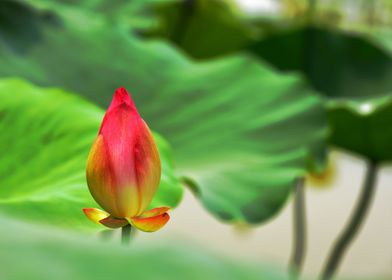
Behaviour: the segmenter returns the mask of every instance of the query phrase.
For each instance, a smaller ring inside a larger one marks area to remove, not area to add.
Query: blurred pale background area
[[[314,2],[322,13],[326,11],[331,15],[339,10],[340,10],[340,17],[344,18],[345,21],[353,23],[366,19],[380,22],[387,22],[391,19],[386,8],[391,4],[388,0],[362,1],[364,0],[319,0]],[[273,15],[282,14],[294,16],[299,13],[303,13],[307,6],[308,3],[313,1],[293,0],[285,0],[281,1],[271,0],[235,0],[238,6],[244,11],[251,14],[263,14],[267,15],[269,14]]]
[[[235,227],[222,224],[207,213],[188,190],[181,204],[173,213],[171,223],[164,229],[152,237],[156,239],[165,238],[172,240],[174,235],[232,258],[255,263],[269,263],[285,270],[291,251],[292,213],[292,199],[286,206],[277,218],[262,226],[254,228]],[[359,194],[364,174],[364,162],[357,158],[340,152],[333,152],[333,162],[338,173],[334,174],[330,186],[314,186],[307,184],[306,202],[308,221],[308,250],[304,267],[305,275],[312,279],[318,274],[333,241],[343,228],[350,215],[352,208]],[[369,278],[376,279],[392,279],[392,224],[386,221],[392,220],[392,187],[392,167],[382,169],[378,177],[377,191],[370,212],[362,229],[344,259],[337,279],[351,277],[355,279]],[[152,236],[139,234],[138,240],[148,243]]]

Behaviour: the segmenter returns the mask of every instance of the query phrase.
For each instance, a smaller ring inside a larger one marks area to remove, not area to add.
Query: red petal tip
[[[119,87],[115,92],[111,103],[109,108],[113,108],[118,106],[124,104],[130,107],[134,108],[134,104],[131,97],[127,91],[124,87]]]

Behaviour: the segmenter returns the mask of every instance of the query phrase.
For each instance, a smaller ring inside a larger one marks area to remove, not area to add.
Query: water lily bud
[[[153,220],[154,225],[144,226],[146,231],[154,231],[158,225],[162,226],[168,221],[168,214],[158,211],[148,210],[153,213],[157,212],[156,218],[158,222],[150,216],[146,217],[142,215],[146,210],[158,188],[161,174],[161,165],[157,147],[150,130],[139,114],[130,96],[124,88],[118,88],[115,93],[112,101],[105,115],[97,137],[94,142],[87,161],[87,181],[90,192],[99,205],[109,214],[98,222],[111,227],[122,225],[125,220],[131,223],[133,218],[143,225],[143,219]],[[89,213],[98,213],[94,210],[90,208],[84,210],[87,217],[96,222],[98,217],[102,218],[102,215],[89,215]]]

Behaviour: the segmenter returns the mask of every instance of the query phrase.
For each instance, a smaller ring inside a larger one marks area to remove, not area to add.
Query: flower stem
[[[122,227],[121,232],[121,241],[123,245],[128,245],[130,241],[131,237],[131,234],[132,226],[129,224]]]
[[[293,250],[289,266],[290,274],[291,279],[298,279],[301,272],[305,256],[306,248],[306,218],[305,195],[305,182],[304,178],[300,178],[297,183],[295,189],[295,194],[293,208]]]
[[[366,176],[365,179],[360,196],[356,204],[355,209],[348,223],[343,231],[337,239],[329,256],[326,264],[322,273],[321,279],[326,280],[332,279],[346,251],[351,243],[354,239],[361,227],[365,219],[371,204],[375,192],[377,172],[377,165],[371,161],[367,166]]]

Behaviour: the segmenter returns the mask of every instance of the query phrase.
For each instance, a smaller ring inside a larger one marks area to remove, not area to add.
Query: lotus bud
[[[98,135],[93,144],[87,162],[86,176],[89,190],[94,199],[105,211],[88,207],[83,211],[89,219],[111,228],[122,227],[129,223],[141,230],[150,232],[160,229],[169,220],[168,207],[161,207],[146,211],[158,188],[161,174],[161,167],[158,149],[151,132],[148,126],[140,116],[130,96],[124,88],[118,88],[115,93],[112,101],[103,119]]]

